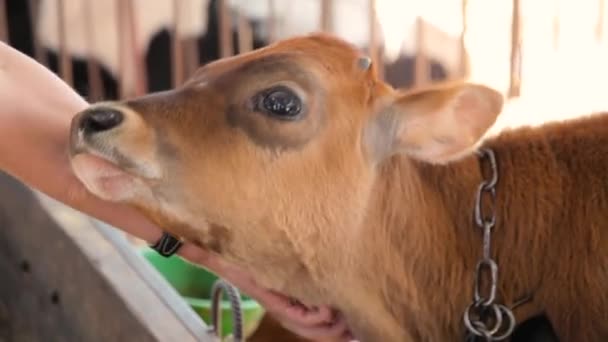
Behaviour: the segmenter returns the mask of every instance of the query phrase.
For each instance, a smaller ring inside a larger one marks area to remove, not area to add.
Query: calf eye
[[[264,91],[259,97],[259,101],[257,105],[257,109],[277,117],[281,119],[290,120],[296,119],[302,110],[302,103],[299,97],[294,92],[287,88],[281,86]]]

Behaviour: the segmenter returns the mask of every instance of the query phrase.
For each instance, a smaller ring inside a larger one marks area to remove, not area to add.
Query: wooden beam
[[[184,68],[185,78],[190,77],[196,70],[199,66],[199,56],[198,41],[196,37],[187,37],[182,43],[184,50]]]
[[[8,23],[6,4],[6,0],[0,0],[0,41],[2,41],[8,44],[10,44],[9,40]]]
[[[237,17],[238,23],[238,53],[244,53],[253,50],[253,30],[246,16],[239,12]]]
[[[118,46],[118,73],[117,77],[119,98],[124,98],[129,97],[133,93],[132,89],[128,89],[126,79],[128,79],[127,73],[130,72],[128,63],[129,63],[128,49],[130,44],[128,37],[125,33],[127,29],[127,22],[128,18],[126,18],[127,4],[127,0],[114,0],[116,8],[116,15],[118,28],[117,32]]]
[[[217,13],[219,25],[219,43],[220,57],[222,58],[232,56],[234,53],[233,49],[232,34],[231,19],[226,0],[217,0]]]
[[[0,341],[59,341],[72,342],[89,341],[93,342],[112,341],[167,341],[206,342],[217,341],[208,333],[205,324],[159,273],[135,251],[117,230],[101,223],[97,224],[84,215],[24,186],[12,177],[0,172],[0,273],[2,277],[0,284]]]
[[[331,32],[333,29],[333,0],[321,0],[321,5],[320,22],[321,30],[327,32]]]
[[[512,30],[511,45],[510,68],[510,80],[508,94],[508,98],[519,97],[521,90],[521,64],[522,58],[521,43],[522,39],[521,35],[520,4],[520,0],[513,0],[512,15]]]
[[[39,9],[39,4],[40,0],[29,0],[28,5],[29,15],[31,19],[32,38],[34,58],[42,65],[47,66],[48,63],[45,52],[41,46],[40,41],[38,37],[38,31]]]
[[[181,6],[184,3],[180,0],[173,0],[173,27],[171,41],[172,39],[172,63],[173,87],[176,87],[182,84],[184,80],[184,59],[183,46],[182,42],[180,38],[179,25],[181,14]]]
[[[144,95],[147,91],[146,63],[145,58],[145,51],[140,50],[139,48],[143,44],[139,44],[137,32],[138,28],[134,6],[134,0],[120,0],[123,2],[127,2],[128,32],[133,49],[133,63],[135,74],[135,95],[138,96]]]
[[[277,32],[276,17],[276,13],[275,0],[267,0],[268,2],[269,9],[268,24],[269,29],[268,36],[269,43],[276,41],[277,37],[276,30]]]
[[[425,31],[426,29],[422,18],[417,16],[416,21],[416,42],[415,71],[414,86],[419,87],[425,85],[429,80],[430,64],[426,54],[425,41]]]
[[[91,102],[102,100],[104,95],[103,84],[101,77],[101,70],[94,52],[96,49],[96,42],[95,27],[93,27],[93,13],[91,1],[84,1],[84,6],[83,6],[86,29],[87,45],[88,54],[87,55],[87,72],[89,88],[88,101]]]
[[[468,78],[470,71],[468,67],[468,62],[467,58],[468,58],[466,46],[466,36],[468,28],[468,0],[461,0],[462,26],[462,31],[460,35],[460,76],[464,79]]]
[[[58,9],[57,7],[58,15],[58,20],[57,27],[59,35],[59,73],[64,82],[71,86],[73,83],[73,79],[72,64],[67,44],[67,30],[65,18],[65,0],[58,0]]]
[[[119,36],[120,73],[123,77],[120,86],[120,98],[125,98],[144,95],[147,91],[145,51],[140,51],[137,39],[137,25],[134,8],[133,0],[116,0],[118,14],[119,28],[118,32]],[[134,80],[133,89],[126,87],[125,78],[131,74]]]
[[[381,52],[380,43],[378,40],[379,35],[378,32],[378,25],[376,9],[376,0],[369,0],[369,6],[368,10],[369,16],[369,53],[377,70],[377,74],[380,79],[384,79],[384,68],[383,57]]]

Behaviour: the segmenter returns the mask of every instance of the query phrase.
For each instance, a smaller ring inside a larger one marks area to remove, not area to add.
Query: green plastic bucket
[[[149,247],[145,247],[140,250],[141,255],[170,283],[191,307],[207,324],[211,324],[211,300],[210,298],[212,287],[218,277],[214,274],[201,267],[192,264],[176,255],[166,258],[160,255]],[[244,332],[245,336],[251,335],[257,327],[264,313],[264,308],[251,298],[241,294],[241,306],[243,317]],[[232,319],[231,306],[224,291],[221,303],[221,321],[222,327],[221,332],[223,336],[231,334],[233,324]]]

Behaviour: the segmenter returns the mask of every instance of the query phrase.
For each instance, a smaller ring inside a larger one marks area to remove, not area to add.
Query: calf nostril
[[[108,108],[95,108],[97,109],[92,109],[84,113],[81,122],[80,126],[82,130],[86,133],[91,133],[100,132],[104,131],[109,130],[117,126],[122,122],[123,118],[123,114],[119,111],[114,109]]]

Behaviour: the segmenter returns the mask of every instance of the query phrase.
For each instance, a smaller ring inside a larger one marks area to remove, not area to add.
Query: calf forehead
[[[367,60],[355,46],[336,38],[321,34],[316,34],[309,36],[285,40],[255,51],[219,60],[208,64],[200,70],[193,78],[197,81],[209,81],[214,80],[223,75],[228,74],[235,76],[246,74],[252,72],[262,72],[282,68],[286,71],[291,71],[295,73],[305,71],[312,72],[313,70],[321,72],[326,76],[358,76],[361,70],[369,68],[369,63],[361,63],[362,60]]]
[[[297,53],[292,52],[290,53],[278,53],[265,55],[242,63],[236,63],[229,69],[225,70],[221,73],[212,73],[207,77],[203,77],[203,82],[225,92],[230,95],[235,90],[245,89],[250,90],[254,90],[259,87],[263,87],[269,83],[280,81],[290,81],[294,82],[310,91],[323,86],[322,80],[327,78],[318,76],[318,69],[313,60]]]

